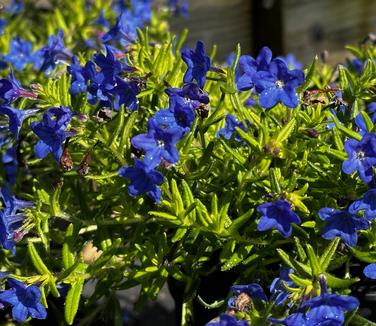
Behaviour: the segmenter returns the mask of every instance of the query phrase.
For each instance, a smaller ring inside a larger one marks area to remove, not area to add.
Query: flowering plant
[[[219,64],[200,40],[193,49],[184,45],[186,31],[177,37],[169,33],[166,18],[169,13],[186,13],[186,1],[169,1],[162,6],[148,0],[116,1],[52,1],[37,9],[32,1],[11,1],[2,10],[0,21],[0,113],[1,207],[0,214],[1,278],[0,309],[10,312],[5,318],[21,322],[34,318],[43,319],[52,313],[53,298],[63,298],[65,323],[88,325],[104,314],[120,326],[121,311],[116,291],[141,285],[139,304],[156,297],[165,283],[181,285],[181,325],[199,324],[196,303],[213,309],[213,315],[221,313],[218,319],[204,321],[211,325],[357,325],[374,324],[357,313],[360,301],[351,294],[351,287],[363,278],[376,279],[376,200],[374,170],[376,163],[375,103],[376,99],[376,49],[371,39],[358,47],[347,47],[357,60],[333,68],[315,58],[304,70],[286,57],[274,57],[269,48],[262,48],[256,58],[242,54],[239,45],[227,64]],[[209,303],[202,291],[203,281],[219,273],[230,275],[231,294],[226,284],[220,284],[225,300]],[[367,263],[363,275],[353,275],[352,262]],[[94,293],[82,297],[84,284],[95,279]]]

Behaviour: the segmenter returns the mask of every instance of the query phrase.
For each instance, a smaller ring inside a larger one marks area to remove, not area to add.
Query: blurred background
[[[240,42],[243,54],[257,55],[259,49],[267,44],[272,50],[274,55],[285,55],[289,53],[294,53],[298,60],[305,64],[309,63],[315,54],[320,55],[323,51],[328,50],[328,63],[342,62],[350,55],[343,49],[346,44],[358,44],[371,32],[376,32],[376,0],[238,0],[189,0],[189,8],[188,17],[176,17],[171,20],[171,27],[174,32],[180,32],[184,27],[189,27],[188,45],[193,47],[198,39],[204,41],[209,50],[213,45],[217,44],[217,61],[223,61],[235,48],[237,43]]]

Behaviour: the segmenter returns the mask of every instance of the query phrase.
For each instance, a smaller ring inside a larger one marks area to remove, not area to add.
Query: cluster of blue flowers
[[[25,217],[24,210],[33,206],[32,202],[21,200],[15,197],[11,192],[8,186],[5,186],[0,189],[0,197],[3,203],[3,207],[0,211],[0,241],[2,248],[10,250],[14,255],[16,250],[14,242],[21,240],[23,236],[27,231],[23,224]]]
[[[295,89],[305,81],[304,73],[299,69],[290,70],[286,58],[280,57],[272,58],[272,51],[267,47],[263,47],[256,58],[248,55],[242,55],[239,59],[238,65],[235,71],[235,79],[238,91],[243,91],[252,90],[252,92],[258,94],[259,105],[264,108],[268,109],[273,107],[279,102],[290,108],[296,108],[299,103],[299,97]]]
[[[48,75],[59,62],[68,62],[71,58],[71,53],[65,48],[63,40],[63,32],[60,30],[57,36],[52,35],[49,37],[47,45],[33,52],[33,47],[31,43],[16,36],[10,43],[10,47],[9,51],[4,58],[4,62],[12,65],[13,68],[18,71],[22,71],[28,64],[32,65],[34,69],[43,71]],[[6,68],[5,64],[2,68]]]
[[[167,88],[165,91],[169,97],[169,108],[158,110],[148,122],[147,127],[147,133],[138,135],[132,138],[131,143],[134,148],[141,151],[144,155],[143,161],[136,159],[135,166],[128,166],[122,167],[119,171],[119,175],[131,180],[131,184],[128,188],[129,195],[136,196],[145,193],[156,202],[161,201],[161,192],[157,184],[163,183],[163,175],[159,172],[155,170],[162,162],[166,165],[174,164],[178,162],[179,156],[176,145],[191,129],[195,116],[195,110],[200,107],[209,103],[209,97],[203,90],[206,79],[206,74],[210,69],[210,59],[205,53],[203,42],[198,42],[195,51],[189,49],[185,49],[182,54],[182,58],[187,64],[188,68],[185,74],[184,79],[185,85],[181,88]],[[194,78],[198,84],[191,82]]]
[[[128,66],[125,62],[121,61],[116,58],[116,49],[106,45],[106,54],[98,53],[93,56],[93,61],[87,61],[84,67],[80,65],[77,57],[73,57],[73,63],[67,69],[69,74],[72,76],[70,92],[74,97],[81,93],[87,93],[89,104],[99,104],[100,107],[109,107],[118,110],[122,104],[131,111],[138,109],[138,101],[136,95],[140,92],[140,88],[137,82],[124,80],[121,76],[122,73],[132,71],[132,68]]]
[[[340,326],[344,324],[346,312],[355,310],[359,305],[358,299],[354,297],[335,294],[327,292],[325,276],[320,277],[320,294],[315,296],[312,293],[307,295],[299,295],[298,299],[294,298],[292,294],[288,289],[297,288],[288,276],[294,272],[292,269],[282,268],[279,277],[275,278],[271,284],[270,289],[271,297],[268,299],[262,287],[256,283],[245,285],[233,285],[230,290],[235,294],[228,299],[227,304],[228,309],[226,313],[221,314],[218,320],[210,322],[206,326],[250,326],[249,322],[245,319],[237,319],[235,316],[237,312],[244,312],[250,309],[253,305],[252,301],[255,300],[263,305],[267,304],[268,308],[266,308],[268,315],[270,312],[270,308],[279,306],[284,304],[288,306],[290,310],[294,308],[294,312],[282,320],[266,316],[268,321],[273,324],[280,324],[288,326],[294,326],[299,325],[308,326],[327,325]]]

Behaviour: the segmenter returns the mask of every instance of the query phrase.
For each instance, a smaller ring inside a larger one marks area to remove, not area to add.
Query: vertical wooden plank
[[[356,44],[363,39],[370,32],[376,32],[376,1],[372,0],[317,0],[313,1],[303,0],[284,0],[283,13],[283,19],[285,23],[284,41],[284,45],[286,52],[294,52],[302,60],[307,63],[315,53],[320,53],[324,50],[329,50],[329,63],[335,63],[341,61],[348,55],[344,50],[345,44]]]
[[[269,46],[275,56],[284,53],[283,35],[284,25],[282,11],[282,7],[283,5],[282,0],[252,0],[252,16],[253,48],[253,52],[256,53],[264,46]]]
[[[172,32],[179,32],[185,27],[189,28],[189,32],[187,40],[187,45],[193,47],[198,40],[203,40],[209,50],[215,43],[218,49],[216,59],[222,61],[232,52],[236,49],[236,44],[240,43],[242,47],[242,53],[251,53],[251,47],[252,28],[251,19],[251,4],[252,0],[208,0],[204,1],[200,0],[189,0],[189,16],[185,19],[181,17],[176,17],[171,20]]]

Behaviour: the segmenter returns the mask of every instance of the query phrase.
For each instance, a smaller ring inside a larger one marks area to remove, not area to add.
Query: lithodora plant
[[[178,37],[168,33],[166,19],[170,7],[175,12],[186,8],[185,2],[170,1],[163,7],[146,0],[128,2],[79,1],[72,7],[70,2],[51,1],[52,6],[37,8],[30,2],[11,1],[3,10],[5,19],[1,18],[0,142],[2,175],[0,225],[2,291],[0,301],[6,319],[26,323],[32,318],[44,319],[55,311],[54,297],[64,300],[64,319],[67,324],[89,325],[106,315],[116,326],[124,323],[116,291],[140,286],[139,305],[157,297],[165,282],[181,284],[181,325],[196,325],[200,316],[194,315],[196,302],[224,313],[207,325],[357,325],[374,324],[357,313],[360,303],[351,293],[350,287],[362,278],[375,279],[376,260],[374,167],[376,163],[375,104],[376,66],[374,45],[370,39],[358,47],[348,47],[355,59],[333,68],[315,58],[305,70],[291,57],[274,57],[268,47],[262,48],[256,58],[242,53],[239,45],[226,64],[215,63],[215,49],[208,53],[200,40],[193,50],[184,45],[186,31]],[[231,272],[234,283],[227,301],[219,297],[211,303],[202,291],[202,280]],[[357,260],[367,264],[363,275],[354,275],[352,267]],[[94,293],[82,297],[85,284],[94,279]],[[36,29],[24,28],[26,23],[35,24]]]

